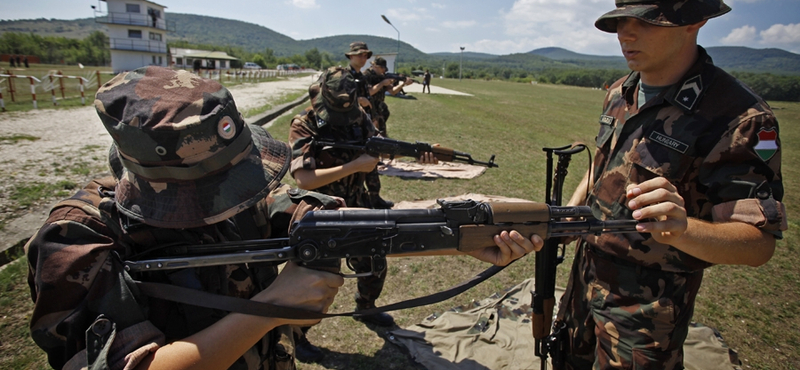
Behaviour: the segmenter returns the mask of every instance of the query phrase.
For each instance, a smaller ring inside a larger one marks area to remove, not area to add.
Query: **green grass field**
[[[545,155],[541,148],[566,145],[578,141],[587,143],[592,149],[604,91],[561,86],[478,81],[434,80],[432,90],[441,86],[475,95],[471,97],[429,94],[416,95],[417,100],[386,98],[392,114],[388,124],[389,136],[400,140],[429,142],[471,153],[475,159],[486,160],[494,153],[500,167],[487,170],[482,176],[471,180],[408,180],[382,176],[383,196],[394,201],[438,198],[472,192],[544,201]],[[798,233],[798,193],[793,192],[800,179],[797,163],[800,157],[795,145],[783,146],[783,171],[790,226],[771,261],[762,267],[716,266],[707,270],[694,317],[695,321],[717,328],[731,347],[737,350],[747,369],[800,369],[800,275],[797,237]],[[382,339],[386,330],[370,328],[349,318],[326,319],[308,332],[311,342],[325,349],[327,356],[320,364],[299,364],[300,369],[408,369],[419,368],[396,347]],[[463,257],[390,258],[388,278],[379,305],[436,292],[466,279],[486,268],[485,264]],[[31,305],[25,280],[25,265],[20,263],[4,271],[0,280],[3,297],[0,302],[0,369],[42,368],[44,362],[41,354],[27,336],[26,327]],[[457,297],[435,305],[395,312],[394,316],[401,327],[415,324],[430,314],[485,297],[534,275],[532,257],[526,257],[485,283]],[[800,103],[772,102],[781,125],[782,143],[798,142],[800,134]],[[588,156],[582,154],[573,158],[564,192],[570,194],[588,165]],[[348,281],[336,299],[331,311],[340,312],[352,310],[355,281]],[[290,117],[285,117],[268,129],[277,139],[287,140]],[[559,285],[565,285],[568,261],[559,267]],[[573,254],[568,247],[568,260]]]

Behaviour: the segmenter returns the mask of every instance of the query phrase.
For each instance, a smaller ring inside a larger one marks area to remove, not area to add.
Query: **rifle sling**
[[[180,303],[226,311],[266,317],[303,320],[358,315],[367,315],[416,307],[437,303],[455,296],[475,286],[493,276],[504,269],[507,266],[493,266],[487,269],[471,278],[443,291],[425,296],[411,299],[383,306],[356,312],[332,313],[324,313],[276,305],[240,298],[220,295],[198,290],[161,283],[145,282],[135,282],[141,292],[150,297]]]

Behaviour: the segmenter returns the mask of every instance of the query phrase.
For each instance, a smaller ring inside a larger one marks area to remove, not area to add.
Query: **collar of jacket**
[[[663,104],[665,101],[670,104],[683,110],[684,114],[691,115],[698,106],[715,75],[716,69],[711,58],[703,47],[698,46],[698,58],[692,66],[678,83],[674,84],[663,92],[651,102],[646,105],[650,106]],[[630,73],[628,77],[622,86],[622,92],[625,97],[628,104],[631,105],[634,103],[634,95],[637,91],[636,88],[640,79],[640,73],[635,71]]]

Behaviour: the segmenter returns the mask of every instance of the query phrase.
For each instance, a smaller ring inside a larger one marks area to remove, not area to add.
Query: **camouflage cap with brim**
[[[674,27],[690,25],[725,14],[732,9],[721,0],[679,0],[663,1],[651,0],[647,1],[637,0],[615,0],[617,8],[599,17],[595,23],[596,28],[609,33],[616,33],[618,20],[625,17],[632,17],[657,26]]]
[[[202,78],[187,71],[177,71],[160,67],[147,67],[119,75],[102,86],[96,94],[95,105],[102,122],[114,141],[109,153],[110,168],[119,181],[115,190],[115,200],[121,213],[152,226],[170,228],[193,228],[220,222],[252,206],[278,186],[289,167],[291,152],[288,145],[272,138],[263,128],[245,123],[237,109],[230,92],[216,81]]]
[[[368,59],[374,54],[368,48],[367,44],[364,42],[354,42],[350,44],[350,51],[345,53],[348,58],[353,55],[357,55],[366,53]]]
[[[345,69],[336,67],[332,67],[324,72],[316,83],[309,88],[309,94],[312,106],[317,118],[317,123],[320,128],[328,124],[338,126],[354,124],[361,122],[362,118],[363,112],[358,106],[357,85],[355,79],[349,71]]]
[[[387,68],[387,62],[385,58],[378,56],[380,57],[376,57],[372,62],[373,65],[375,65],[383,67],[384,69]]]

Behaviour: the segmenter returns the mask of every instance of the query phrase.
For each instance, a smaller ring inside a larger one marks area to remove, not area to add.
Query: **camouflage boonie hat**
[[[356,55],[366,53],[369,59],[373,54],[368,48],[366,42],[354,42],[350,44],[350,51],[344,54],[348,57],[348,60],[351,55]]]
[[[103,124],[114,140],[109,153],[110,168],[118,180],[115,192],[115,200],[121,213],[152,226],[168,228],[190,228],[216,223],[231,217],[255,204],[277,186],[289,167],[291,152],[287,144],[273,139],[263,128],[245,123],[237,109],[230,92],[216,81],[202,78],[190,72],[150,66],[118,75],[101,87],[96,94],[95,107]]]
[[[309,89],[310,100],[316,116],[318,126],[321,127],[329,123],[338,126],[359,123],[362,118],[363,111],[359,108],[357,98],[357,84],[355,79],[349,71],[345,69],[336,67],[331,67],[322,74],[317,83],[313,84]]]
[[[616,0],[616,9],[601,16],[595,23],[596,28],[609,33],[616,33],[618,19],[624,17],[632,17],[657,26],[673,27],[690,25],[725,14],[732,9],[721,0]]]
[[[385,70],[387,67],[387,62],[384,58],[379,56],[380,57],[376,57],[372,62],[373,65],[377,65],[383,67]]]

